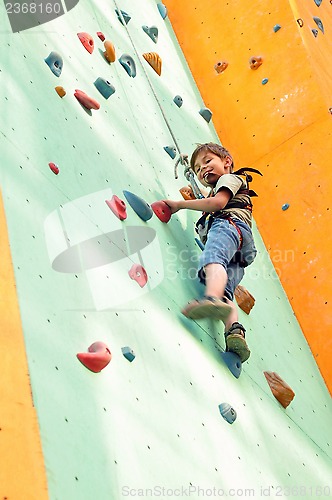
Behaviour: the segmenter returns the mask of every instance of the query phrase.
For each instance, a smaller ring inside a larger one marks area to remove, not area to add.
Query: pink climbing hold
[[[105,41],[105,37],[103,33],[99,31],[98,33],[97,31],[97,35],[101,41]]]
[[[134,264],[131,268],[128,273],[131,279],[135,280],[139,285],[142,289],[145,286],[148,280],[148,277],[144,267],[139,264]]]
[[[79,32],[81,33],[77,33],[78,37],[80,40],[85,49],[91,54],[93,52],[94,48],[94,43],[93,39],[91,35],[85,32]]]
[[[162,222],[167,223],[170,219],[172,214],[171,213],[170,207],[163,201],[157,201],[153,203],[152,202],[151,207],[152,209],[155,214]]]
[[[57,165],[55,163],[51,162],[48,165],[55,175],[58,175],[59,173],[59,169]]]
[[[108,206],[116,216],[117,217],[121,220],[125,220],[127,217],[126,209],[126,205],[125,202],[115,195],[113,195],[111,199],[112,200],[105,200],[105,201]]]
[[[77,357],[82,364],[92,372],[98,373],[110,363],[112,355],[109,349],[105,343],[97,341],[90,346],[87,353],[78,353]]]
[[[98,110],[100,108],[100,104],[94,99],[90,97],[84,92],[78,89],[75,89],[75,91],[74,95],[76,98],[85,108],[90,109]]]

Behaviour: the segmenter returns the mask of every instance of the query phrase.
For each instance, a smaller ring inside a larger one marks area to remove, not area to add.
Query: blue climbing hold
[[[321,5],[322,1],[323,0],[314,0],[316,5],[319,7]]]
[[[162,18],[165,19],[167,16],[167,8],[163,3],[159,3],[158,2],[157,7]]]
[[[312,32],[315,38],[316,37],[318,36],[318,30],[316,29],[311,29]]]
[[[129,361],[132,362],[135,358],[136,357],[134,352],[130,347],[126,346],[127,347],[122,347],[122,353],[125,358]]]
[[[317,25],[318,27],[322,32],[324,35],[324,27],[322,22],[320,18],[316,17],[313,17],[313,19]]]
[[[152,26],[150,27],[143,25],[145,26],[142,26],[143,31],[151,38],[154,43],[157,43],[158,39],[158,29],[156,26]]]
[[[197,245],[198,245],[201,250],[204,250],[204,244],[197,238],[195,238],[195,241]]]
[[[273,27],[274,32],[276,32],[280,30],[281,29],[281,25],[277,24]]]
[[[239,356],[233,352],[227,351],[228,352],[223,352],[222,351],[221,356],[224,362],[228,368],[235,378],[239,378],[242,370],[242,364]]]
[[[199,113],[205,120],[205,121],[209,123],[212,117],[212,113],[210,109],[208,108],[201,108],[199,112]]]
[[[153,211],[150,205],[141,198],[136,195],[133,193],[124,190],[123,193],[131,207],[142,220],[145,221],[149,220],[152,216],[153,215]]]
[[[176,95],[173,99],[174,103],[180,108],[182,106],[183,102],[183,100],[181,96],[180,95]]]
[[[123,23],[128,24],[131,18],[127,13],[121,10],[120,9],[120,13],[117,9],[115,11],[117,15],[119,21],[124,25],[125,24]]]
[[[285,211],[289,208],[290,205],[287,203],[286,203],[282,205],[282,210]]]
[[[164,149],[169,155],[173,160],[176,156],[176,148],[171,146],[165,146]]]
[[[129,76],[134,78],[136,75],[136,67],[135,63],[133,59],[130,55],[126,54],[122,54],[120,58],[119,59],[120,64],[123,66]]]
[[[264,85],[268,83],[268,78],[264,78],[261,83],[263,84],[261,85]]]
[[[236,410],[235,412],[234,408],[229,405],[229,403],[221,403],[219,406],[219,410],[221,415],[228,423],[233,424],[237,417]]]
[[[113,85],[108,81],[103,78],[99,77],[94,83],[98,91],[102,94],[105,99],[108,99],[115,91],[115,89]]]
[[[54,75],[58,77],[60,76],[62,71],[63,65],[63,60],[61,56],[61,55],[56,52],[52,51],[47,58],[44,59],[44,60],[51,70]]]

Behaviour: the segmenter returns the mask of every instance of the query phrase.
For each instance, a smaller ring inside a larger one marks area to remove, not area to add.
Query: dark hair
[[[218,156],[223,159],[227,156],[231,157],[232,159],[232,156],[226,148],[218,144],[210,142],[210,143],[199,144],[198,143],[196,148],[193,152],[191,156],[190,163],[191,168],[194,170],[194,167],[196,159],[199,153],[204,152],[209,152],[214,154]],[[232,160],[231,170],[232,172],[234,166],[233,159]]]

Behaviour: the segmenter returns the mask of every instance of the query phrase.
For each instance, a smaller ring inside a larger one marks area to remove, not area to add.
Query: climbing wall
[[[250,2],[244,0],[235,2],[213,1],[206,3],[185,0],[181,2],[167,0],[171,21],[182,49],[205,102],[212,112],[217,133],[234,154],[237,164],[258,168],[264,175],[256,184],[259,197],[255,205],[255,217],[266,246],[299,322],[330,391],[332,386],[331,351],[331,289],[328,278],[332,270],[330,257],[331,235],[328,229],[331,224],[330,196],[332,189],[332,178],[330,169],[331,147],[331,88],[332,82],[331,63],[331,40],[332,4],[326,0]],[[191,33],[195,33],[196,44],[191,43]]]
[[[180,152],[190,154],[197,142],[220,141],[213,123],[201,115],[209,103],[200,95],[162,7],[151,0],[140,2],[139,8],[128,0],[105,4],[82,0],[72,11],[46,24],[13,35],[3,6],[1,12],[0,58],[1,98],[1,161],[0,180],[4,209],[1,221],[1,239],[11,254],[21,325],[5,315],[2,329],[19,336],[21,349],[13,342],[1,344],[9,360],[1,377],[0,448],[2,457],[0,497],[17,500],[45,497],[45,476],[50,500],[100,500],[133,496],[183,497],[220,496],[278,497],[291,492],[306,497],[331,495],[331,406],[329,394],[255,225],[254,229],[259,255],[248,270],[243,283],[257,299],[249,316],[240,310],[240,321],[246,325],[252,355],[236,379],[223,360],[224,342],[220,323],[208,320],[191,322],[179,313],[185,303],[202,292],[194,276],[200,250],[194,240],[194,213],[179,212],[166,224],[148,210],[155,200],[179,197],[179,189],[186,184],[181,164],[176,179],[173,171]],[[272,394],[263,374],[264,370],[278,372],[297,394],[288,409],[284,409]],[[78,360],[97,341],[102,349],[106,366],[96,374]],[[126,218],[121,221],[111,209],[114,194],[126,204]],[[229,404],[238,416],[232,425],[222,418],[218,407],[223,403]],[[115,48],[114,62],[106,61],[101,33]],[[127,200],[134,194],[142,200],[144,221]],[[1,310],[6,312],[8,279],[1,282]],[[88,109],[77,100],[84,91],[94,109]],[[145,284],[143,270],[130,276],[133,265],[142,265],[148,276]],[[102,80],[109,97],[104,98],[94,83]],[[28,451],[22,455],[18,435],[26,439]],[[157,62],[157,73],[142,54],[157,53],[146,58]],[[13,480],[14,465],[27,471]],[[76,33],[86,33],[87,51]],[[16,389],[16,379],[26,390],[24,396]],[[3,277],[11,265],[9,256],[4,263]],[[135,352],[129,360],[123,354],[122,348]],[[32,392],[29,398],[26,359]],[[25,460],[27,453],[44,460]],[[55,90],[55,86],[65,89],[63,98]]]

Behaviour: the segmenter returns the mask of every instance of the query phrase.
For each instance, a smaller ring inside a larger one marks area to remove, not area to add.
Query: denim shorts
[[[221,264],[225,269],[228,275],[228,279],[224,295],[233,301],[234,295],[234,291],[236,287],[242,279],[244,274],[244,268],[252,263],[257,253],[255,246],[251,229],[247,224],[238,219],[234,219],[234,221],[242,233],[243,243],[240,251],[243,264],[233,261],[233,257],[239,249],[240,239],[238,231],[228,220],[220,218],[215,218],[208,233],[207,240],[199,261],[198,274],[200,281],[205,284],[205,276],[204,267],[209,264],[216,263]]]

